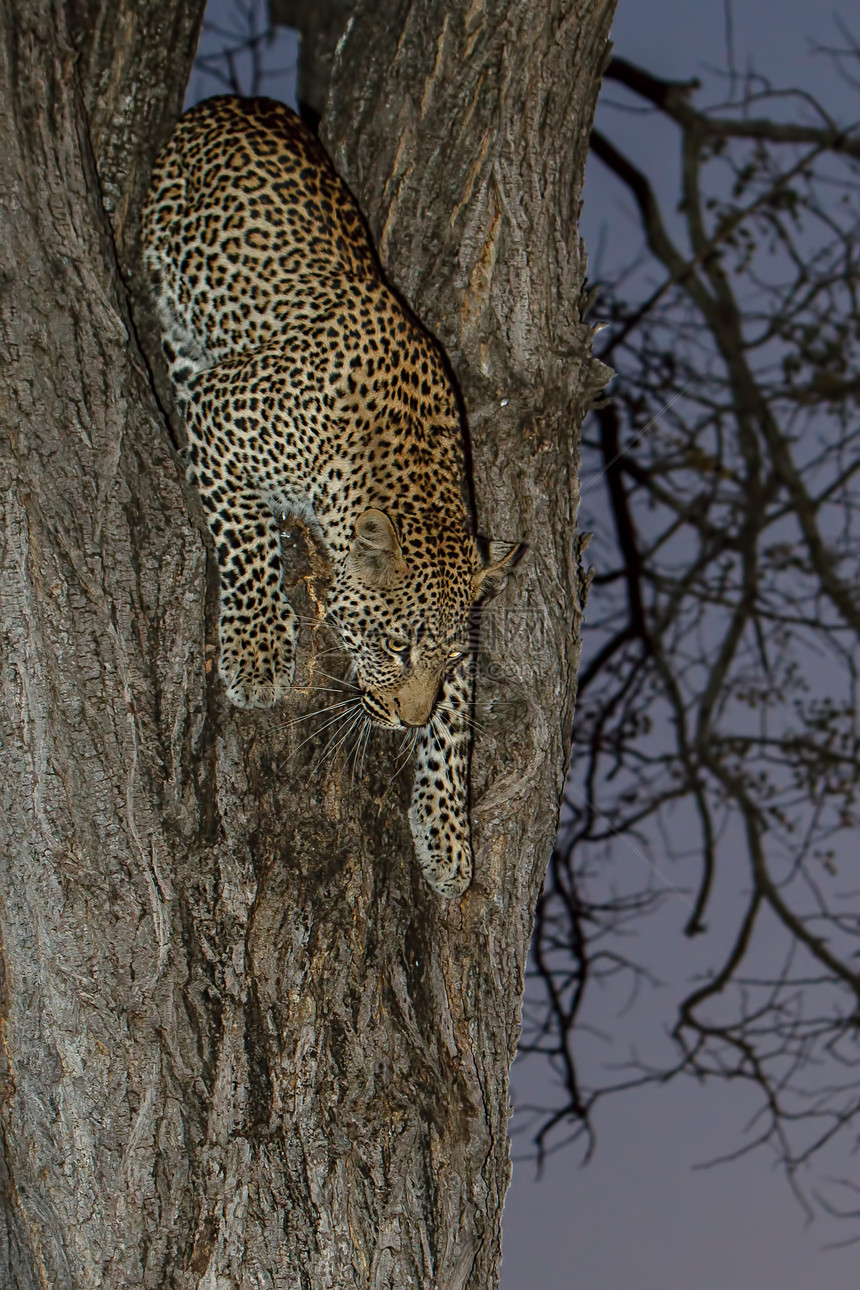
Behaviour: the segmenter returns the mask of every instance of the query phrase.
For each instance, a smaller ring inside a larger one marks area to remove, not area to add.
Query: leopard
[[[472,626],[477,607],[504,584],[522,549],[518,542],[486,542],[477,535],[466,460],[464,419],[456,386],[441,347],[387,282],[357,203],[311,129],[289,107],[275,100],[222,95],[204,101],[184,114],[156,160],[142,219],[143,262],[170,383],[185,430],[186,471],[202,502],[220,577],[218,669],[229,703],[247,709],[272,707],[292,691],[299,624],[284,592],[281,541],[282,517],[297,516],[311,526],[333,569],[324,612],[349,657],[355,700],[343,706],[370,726],[404,732],[415,764],[409,819],[418,864],[431,890],[448,899],[463,895],[473,876],[468,790],[475,652]]]

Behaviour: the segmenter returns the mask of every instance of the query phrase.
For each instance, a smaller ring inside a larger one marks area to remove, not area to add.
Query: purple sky
[[[698,1171],[694,1167],[740,1146],[752,1106],[736,1088],[681,1083],[617,1097],[597,1108],[598,1150],[589,1166],[580,1168],[576,1148],[551,1156],[540,1181],[531,1162],[517,1162],[505,1211],[502,1290],[856,1290],[860,1282],[860,1246],[825,1252],[823,1245],[846,1240],[857,1228],[821,1217],[809,1226],[772,1157],[762,1151],[733,1164]],[[735,67],[742,72],[750,63],[780,86],[804,85],[843,121],[860,120],[860,96],[837,79],[825,57],[810,57],[811,43],[842,44],[832,13],[809,0],[734,0]],[[721,3],[692,3],[688,0],[619,0],[613,34],[615,52],[659,75],[686,80],[726,63],[725,13]],[[609,264],[628,259],[641,240],[632,202],[596,160],[589,165],[581,230],[592,255],[603,230]],[[606,109],[598,112],[607,133],[629,151],[655,183],[677,172],[673,134],[642,130],[641,119]],[[686,909],[673,916],[671,900],[659,916],[665,951],[660,967],[664,981],[679,981],[689,947],[680,934]],[[513,1068],[515,1100],[532,1101],[542,1077],[536,1058]],[[652,1015],[641,1005],[635,1023],[638,1038],[651,1027],[656,1043],[668,1014],[655,1003]],[[623,99],[621,89],[608,82],[606,98]],[[610,1010],[599,1024],[611,1029],[614,1015]],[[631,850],[630,865],[641,863]]]

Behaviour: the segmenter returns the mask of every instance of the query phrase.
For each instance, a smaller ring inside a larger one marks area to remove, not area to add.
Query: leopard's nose
[[[415,726],[426,725],[433,710],[433,702],[413,703],[405,702],[401,699],[397,699],[397,715],[406,726]]]
[[[404,695],[400,694],[395,700],[395,705],[399,718],[404,725],[411,728],[422,727],[429,723],[433,705],[433,697]]]

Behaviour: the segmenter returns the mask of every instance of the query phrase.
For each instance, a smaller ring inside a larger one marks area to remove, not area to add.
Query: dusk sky
[[[860,1282],[860,1245],[831,1251],[822,1247],[858,1236],[858,1225],[819,1217],[809,1225],[773,1156],[764,1150],[735,1162],[701,1170],[703,1164],[740,1146],[756,1103],[737,1088],[682,1082],[614,1098],[597,1108],[597,1148],[590,1164],[580,1168],[576,1147],[549,1157],[540,1180],[528,1159],[517,1162],[504,1214],[502,1290],[856,1290]],[[740,71],[751,65],[781,87],[802,86],[817,96],[842,124],[860,120],[860,94],[837,78],[828,59],[812,53],[813,44],[843,45],[833,11],[808,0],[747,0],[733,4],[735,63]],[[674,0],[651,0],[647,5],[619,0],[613,31],[614,52],[662,77],[686,80],[727,64],[724,5]],[[629,261],[641,238],[631,199],[594,158],[587,171],[581,232],[592,256],[602,236],[609,265]],[[671,126],[649,131],[639,117],[621,113],[598,106],[600,127],[633,156],[655,184],[677,173],[677,150]],[[680,980],[686,946],[681,931],[687,911],[671,899],[660,915],[665,958],[661,966],[664,980]],[[514,1103],[532,1101],[544,1072],[534,1058],[514,1064]],[[667,1024],[666,1006],[651,1018],[655,1035]],[[636,1025],[639,1036],[649,1029],[647,1010],[640,1006]],[[607,82],[603,98],[618,101],[625,97],[617,86]],[[634,849],[628,849],[630,867],[643,864]],[[528,1146],[514,1135],[515,1158]],[[844,7],[841,13],[850,26],[855,13]],[[612,1013],[601,1019],[605,1030],[613,1027]],[[598,538],[589,554],[599,560]]]
[[[822,1217],[808,1225],[774,1158],[763,1150],[736,1163],[703,1170],[697,1167],[739,1146],[754,1104],[734,1087],[700,1087],[689,1081],[624,1095],[602,1104],[596,1117],[597,1149],[589,1166],[581,1168],[576,1147],[549,1157],[540,1180],[527,1156],[528,1141],[515,1135],[515,1175],[505,1210],[502,1290],[856,1290],[860,1282],[860,1247],[824,1250],[829,1243],[843,1242],[860,1229]],[[812,43],[841,43],[834,12],[808,0],[747,0],[732,4],[735,60],[740,71],[751,64],[781,87],[802,86],[818,96],[841,123],[860,119],[860,95],[837,78],[825,57],[811,55]],[[687,79],[726,63],[725,10],[723,4],[670,0],[619,0],[613,35],[616,53],[663,77]],[[628,257],[639,235],[630,200],[595,160],[587,172],[582,233],[592,255],[602,237],[609,262]],[[607,105],[597,110],[605,131],[631,151],[656,185],[677,167],[669,130],[661,138],[643,129],[641,117],[622,116]],[[688,911],[669,902],[661,911],[659,930],[665,944],[664,977],[671,982],[689,969],[681,931]],[[293,101],[295,44],[284,32],[269,61],[287,73],[263,91]],[[535,1100],[549,1076],[536,1059],[514,1065],[514,1102]],[[667,1013],[639,1009],[638,1033],[665,1028]],[[218,85],[196,73],[189,88],[189,101],[221,91]],[[623,97],[615,85],[607,86],[606,99]],[[634,850],[629,850],[630,867],[643,863]],[[601,1021],[605,1030],[614,1027],[611,1012]],[[842,16],[850,23],[854,15],[844,6]]]

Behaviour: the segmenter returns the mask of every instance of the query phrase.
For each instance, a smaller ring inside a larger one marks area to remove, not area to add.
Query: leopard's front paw
[[[256,668],[253,674],[241,670],[229,677],[225,675],[222,662],[221,675],[225,682],[227,699],[232,704],[241,708],[265,708],[273,706],[289,694],[291,687],[291,679],[280,675],[273,675],[267,667]]]
[[[295,669],[295,624],[284,616],[278,623],[249,625],[237,622],[234,618],[222,616],[219,631],[221,645],[219,667],[229,702],[241,708],[263,708],[273,706],[290,692]]]
[[[472,878],[473,866],[471,844],[460,828],[452,827],[450,819],[428,817],[416,803],[409,811],[409,820],[417,857],[424,877],[432,890],[449,899],[459,897],[469,886]]]

